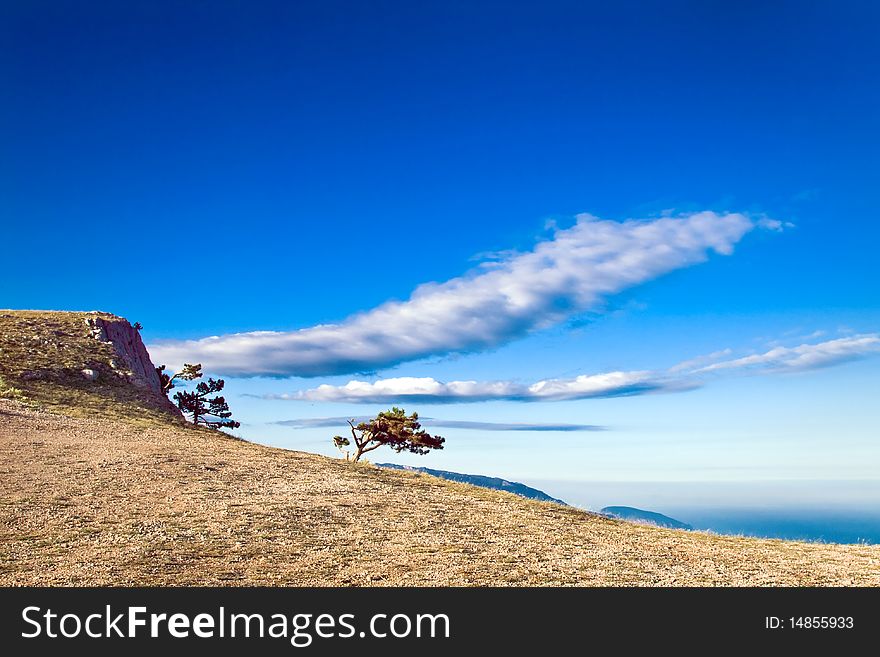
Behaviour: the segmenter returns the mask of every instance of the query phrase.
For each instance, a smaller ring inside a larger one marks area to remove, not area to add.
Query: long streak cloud
[[[498,422],[451,420],[427,417],[419,417],[422,426],[484,431],[549,432],[590,432],[604,431],[608,428],[598,425],[559,423],[532,423]],[[348,421],[352,420],[355,424],[371,420],[372,416],[357,416],[353,418],[345,416],[336,417],[304,418],[276,421],[271,424],[298,429],[323,428],[336,427],[347,428]]]
[[[617,397],[688,390],[702,386],[712,377],[741,373],[765,374],[801,371],[826,367],[880,353],[880,333],[870,333],[789,347],[777,347],[765,352],[731,359],[729,348],[706,357],[690,360],[661,371],[621,371],[579,376],[568,379],[551,379],[525,384],[508,381],[453,381],[446,383],[430,378],[405,377],[382,379],[372,382],[353,380],[342,386],[323,385],[303,391],[267,396],[275,399],[320,402],[380,403],[416,402],[429,403],[461,403],[497,400],[535,402]]]
[[[571,228],[559,229],[528,252],[510,254],[446,282],[422,284],[404,301],[389,301],[369,311],[351,316],[342,322],[283,332],[265,331],[231,334],[184,341],[161,341],[148,346],[154,361],[176,367],[185,362],[201,362],[206,371],[233,376],[320,376],[372,371],[427,356],[471,352],[498,346],[599,306],[606,297],[672,271],[705,261],[710,251],[728,255],[745,234],[757,226],[779,230],[782,223],[765,219],[756,220],[742,214],[706,212],[647,220],[609,221],[582,214]]]

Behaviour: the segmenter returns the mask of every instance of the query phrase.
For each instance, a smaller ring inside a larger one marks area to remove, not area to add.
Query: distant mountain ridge
[[[557,503],[569,506],[566,502],[550,496],[542,491],[518,482],[513,482],[495,477],[460,473],[414,466],[406,466],[389,463],[376,463],[378,467],[418,472],[457,482],[470,484],[492,489],[507,491],[526,498]]]
[[[600,513],[623,520],[646,523],[665,528],[693,530],[693,526],[659,513],[644,510],[625,506],[610,506],[602,508]]]

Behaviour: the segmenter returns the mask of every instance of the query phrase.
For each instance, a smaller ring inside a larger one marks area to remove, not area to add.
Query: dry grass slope
[[[61,376],[60,392],[48,387],[26,387],[27,402],[0,399],[0,584],[219,585],[880,585],[880,547],[840,546],[727,537],[641,526],[603,518],[570,508],[412,473],[387,470],[248,443],[214,432],[176,424],[130,421],[141,400],[117,391],[103,401],[93,399],[105,393],[75,385],[76,394],[69,393]],[[24,330],[6,316],[0,334],[5,336],[0,357],[4,377],[37,367],[55,371],[60,364],[74,372],[92,357],[75,345],[34,347],[29,341],[10,349],[8,335],[31,340],[42,321],[65,332],[64,317],[30,315]],[[82,400],[103,410],[100,415],[75,407]],[[51,360],[56,348],[66,360]],[[79,338],[63,333],[73,343]]]

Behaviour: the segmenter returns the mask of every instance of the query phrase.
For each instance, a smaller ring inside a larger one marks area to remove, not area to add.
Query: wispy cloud
[[[605,431],[607,427],[596,425],[574,424],[511,423],[449,420],[432,420],[427,420],[426,425],[444,428],[453,428],[483,431],[511,431],[534,432],[582,432]]]
[[[830,366],[843,362],[860,358],[880,351],[880,334],[873,333],[846,337],[813,344],[803,344],[792,347],[775,347],[763,353],[750,355],[734,359],[718,361],[694,370],[694,374],[731,370],[755,369],[766,371],[790,371],[814,369]]]
[[[681,362],[669,368],[669,372],[679,372],[693,370],[697,368],[717,361],[732,354],[734,350],[726,348],[712,353],[695,357]]]
[[[617,397],[676,390],[694,385],[673,380],[665,380],[650,372],[611,372],[595,375],[584,375],[571,379],[551,379],[525,384],[509,381],[452,381],[444,383],[428,377],[421,378],[405,377],[382,379],[372,382],[353,380],[342,386],[322,385],[309,390],[266,396],[271,399],[332,402],[374,403],[381,404],[398,402],[427,403],[467,403],[498,400],[511,401],[549,401]]]
[[[757,220],[755,224],[759,227],[776,232],[781,232],[785,229],[790,229],[795,227],[794,223],[787,221],[784,222],[779,220],[764,217]]]
[[[499,400],[529,402],[604,398],[689,390],[702,386],[713,376],[737,373],[768,374],[821,368],[880,353],[880,333],[870,333],[790,347],[777,347],[765,352],[724,360],[733,352],[728,349],[680,363],[665,370],[653,371],[621,371],[578,376],[570,379],[547,379],[529,385],[510,381],[453,381],[446,383],[430,378],[405,377],[382,379],[372,382],[353,380],[342,386],[323,385],[307,390],[267,396],[276,399],[333,402],[374,403],[420,402],[425,403],[460,403]]]
[[[299,429],[339,427],[346,427],[349,420],[353,420],[356,424],[373,419],[369,416],[357,416],[353,417],[339,416],[337,417],[303,418],[275,421],[268,423],[270,424]]]
[[[555,423],[510,423],[475,421],[449,420],[426,417],[420,417],[421,424],[428,427],[451,428],[485,431],[557,432],[581,432],[604,431],[608,428],[598,425]],[[278,421],[271,423],[278,425],[299,429],[337,427],[346,428],[348,420],[353,420],[357,423],[370,420],[371,416],[347,417],[340,416],[323,418],[304,418]]]
[[[574,227],[556,230],[528,252],[501,252],[489,267],[478,266],[463,276],[441,283],[429,283],[419,286],[406,301],[390,301],[370,311],[349,317],[346,321],[286,332],[262,331],[210,337],[198,340],[156,342],[148,347],[155,362],[176,366],[184,362],[202,362],[204,370],[229,375],[321,376],[370,371],[433,355],[470,352],[498,346],[597,307],[609,296],[679,268],[705,261],[709,251],[729,255],[742,236],[758,226],[779,230],[783,224],[763,218],[754,219],[738,213],[705,212],[648,220],[608,221],[580,214]]]

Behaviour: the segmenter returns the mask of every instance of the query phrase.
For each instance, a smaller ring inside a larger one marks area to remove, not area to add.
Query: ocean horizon
[[[805,480],[729,482],[585,482],[528,480],[528,484],[581,509],[597,511],[606,506],[627,506],[663,514],[690,525],[696,530],[728,535],[819,542],[853,544],[880,544],[880,482],[872,480],[843,482]]]

